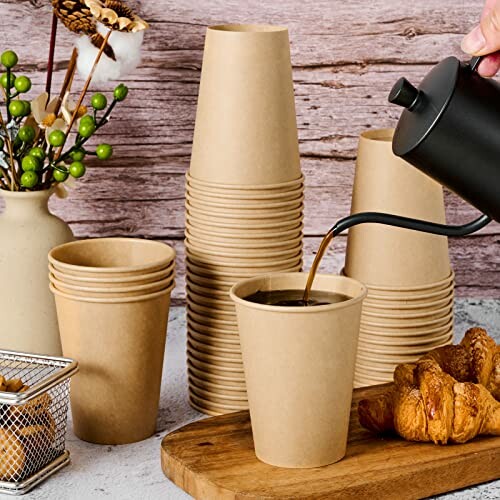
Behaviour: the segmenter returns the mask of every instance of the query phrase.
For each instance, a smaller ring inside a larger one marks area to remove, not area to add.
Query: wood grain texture
[[[482,1],[423,0],[414,2],[398,2],[394,0],[356,0],[345,2],[338,0],[249,0],[206,0],[201,3],[185,0],[133,1],[153,28],[146,34],[142,67],[124,80],[131,90],[129,99],[117,109],[111,123],[94,142],[108,142],[114,145],[116,157],[108,164],[91,163],[88,174],[68,200],[52,202],[53,211],[70,223],[77,237],[119,235],[145,237],[171,242],[180,250],[184,224],[183,175],[188,168],[206,26],[230,22],[261,22],[288,25],[290,32],[302,165],[306,178],[306,249],[309,263],[318,238],[340,217],[348,214],[358,136],[364,129],[394,126],[400,111],[386,102],[388,91],[401,74],[418,83],[434,63],[451,54],[462,57],[459,48],[461,38],[476,22],[482,7]],[[50,29],[50,7],[45,0],[0,0],[0,15],[10,21],[3,26],[1,44],[16,49],[22,59],[19,71],[28,73],[36,83],[31,95],[42,90]],[[500,226],[494,223],[478,235],[450,242],[453,265],[457,274],[458,296],[500,297]],[[60,28],[54,86],[60,86],[74,40],[72,34]],[[449,222],[458,223],[474,218],[477,212],[450,193],[447,197]],[[324,270],[333,270],[341,264],[345,238],[339,238],[335,255],[330,251]],[[184,288],[179,284],[174,298],[182,301]],[[109,92],[113,85],[109,84],[91,89]],[[78,78],[74,88],[81,88],[82,82]]]
[[[500,437],[478,438],[464,445],[437,446],[429,443],[411,443],[396,437],[378,437],[360,426],[357,415],[358,400],[380,394],[386,386],[374,386],[354,391],[347,451],[345,458],[336,464],[316,469],[285,469],[271,466],[258,461],[254,452],[250,421],[248,412],[240,412],[203,420],[186,426],[166,436],[162,443],[162,468],[166,476],[196,499],[217,500],[294,498],[309,499],[343,499],[372,498],[380,500],[399,500],[403,491],[405,500],[418,499],[498,478],[500,467]]]

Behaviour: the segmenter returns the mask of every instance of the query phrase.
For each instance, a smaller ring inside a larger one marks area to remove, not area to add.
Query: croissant
[[[500,435],[500,403],[494,398],[499,396],[499,378],[500,364],[498,347],[483,329],[476,328],[468,331],[460,345],[436,349],[415,363],[398,365],[394,373],[394,383],[379,397],[360,401],[358,408],[359,420],[364,427],[377,433],[381,432],[396,431],[401,437],[413,441],[433,442],[437,444],[445,444],[449,442],[464,443],[479,435]]]

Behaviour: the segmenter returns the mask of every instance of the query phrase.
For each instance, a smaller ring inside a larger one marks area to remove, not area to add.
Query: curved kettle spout
[[[414,219],[405,217],[382,213],[374,212],[365,212],[352,215],[338,221],[331,230],[332,236],[336,236],[348,229],[359,224],[366,223],[371,223],[387,225],[416,231],[451,237],[457,237],[469,235],[481,229],[493,221],[488,215],[483,215],[477,219],[467,224],[458,226],[452,226]]]

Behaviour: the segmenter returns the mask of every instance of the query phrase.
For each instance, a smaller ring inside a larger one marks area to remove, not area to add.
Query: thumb
[[[475,56],[490,54],[500,50],[500,1],[496,1],[490,10],[488,9],[482,19],[480,25],[475,27],[462,41],[462,50],[465,52]]]

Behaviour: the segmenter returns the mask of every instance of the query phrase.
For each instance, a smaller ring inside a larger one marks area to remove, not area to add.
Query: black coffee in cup
[[[311,291],[307,301],[304,300],[304,289],[300,290],[288,290],[266,291],[259,291],[245,298],[247,301],[259,304],[288,307],[308,307],[313,306],[328,305],[342,302],[350,299],[351,297],[339,293],[319,291],[315,290]]]

